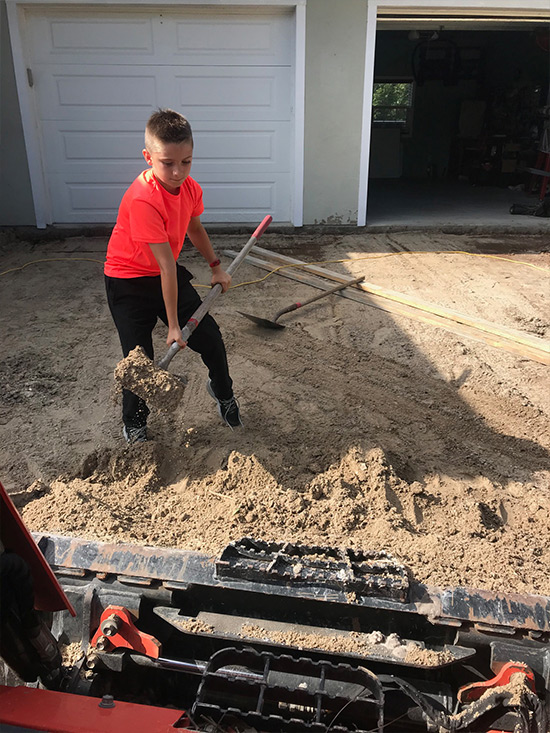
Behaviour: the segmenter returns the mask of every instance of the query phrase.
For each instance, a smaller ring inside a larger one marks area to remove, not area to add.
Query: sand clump
[[[123,387],[137,394],[149,404],[161,410],[172,411],[177,408],[182,398],[186,385],[185,381],[171,374],[166,370],[154,365],[142,348],[138,346],[116,365],[114,372],[115,381],[121,388]]]
[[[71,667],[83,657],[84,653],[82,650],[80,642],[73,642],[69,644],[60,644],[60,651],[63,665],[67,667]]]

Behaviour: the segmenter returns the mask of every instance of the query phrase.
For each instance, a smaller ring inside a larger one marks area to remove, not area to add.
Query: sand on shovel
[[[114,371],[114,376],[117,383],[144,399],[147,403],[165,411],[172,411],[176,409],[183,396],[186,385],[186,380],[154,365],[153,361],[146,355],[142,347],[138,346],[131,351],[128,355],[117,364]]]

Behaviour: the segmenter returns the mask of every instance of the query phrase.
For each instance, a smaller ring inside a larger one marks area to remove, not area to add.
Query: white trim
[[[14,68],[17,89],[27,158],[37,228],[45,228],[51,220],[47,199],[40,142],[31,90],[29,86],[21,33],[24,23],[23,15],[24,10],[15,3],[7,0],[6,5]]]
[[[498,12],[505,16],[516,15],[521,16],[539,11],[548,16],[549,10],[547,0],[497,0],[461,0],[459,4],[454,0],[390,0],[382,1],[377,3],[381,13],[387,13],[397,10],[405,10],[412,14],[416,13],[420,14],[437,15],[440,11],[453,16],[459,16],[467,12],[475,12],[482,15],[493,15]]]
[[[55,7],[67,5],[73,5],[78,7],[78,9],[84,9],[90,6],[106,6],[111,7],[119,5],[146,5],[151,9],[156,5],[176,5],[215,6],[223,8],[226,6],[255,6],[260,10],[268,10],[272,7],[292,7],[306,4],[307,0],[269,0],[264,5],[263,0],[164,0],[156,2],[151,2],[151,0],[118,0],[114,3],[109,0],[54,0],[54,2],[47,2],[47,0],[5,0],[6,5],[19,5],[23,6],[42,5],[49,5]]]
[[[364,75],[363,104],[360,161],[358,207],[357,226],[365,226],[367,218],[368,182],[370,155],[371,125],[374,70],[378,3],[369,1],[367,11],[367,24],[365,58]]]
[[[160,0],[154,3],[149,0],[85,0],[57,0],[50,2],[43,0],[5,0],[19,103],[37,228],[44,228],[53,221],[44,171],[37,117],[31,90],[28,83],[26,57],[23,41],[23,34],[25,30],[25,7],[36,6],[52,7],[69,6],[81,8],[107,6],[112,9],[122,6],[146,6],[151,10],[156,5],[172,5],[176,6],[197,5],[197,0]],[[292,224],[302,227],[303,221],[305,87],[305,41],[306,29],[305,16],[306,0],[270,0],[264,5],[261,0],[201,0],[200,5],[223,8],[227,6],[237,6],[255,8],[265,11],[278,7],[295,8],[295,31],[296,35],[295,54],[294,163],[294,185],[292,207]]]
[[[304,176],[305,115],[305,61],[306,25],[306,10],[305,3],[299,3],[296,8],[295,19],[295,92],[294,117],[294,188],[292,222],[294,226],[299,227],[303,226]]]

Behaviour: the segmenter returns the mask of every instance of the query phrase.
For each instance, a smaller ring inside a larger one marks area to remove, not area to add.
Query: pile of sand
[[[25,522],[36,530],[93,538],[190,549],[218,555],[228,542],[246,535],[270,541],[288,541],[300,539],[300,543],[387,550],[407,565],[417,580],[434,585],[465,584],[498,590],[508,586],[517,592],[532,591],[550,595],[550,548],[545,541],[550,523],[550,500],[519,486],[504,487],[484,479],[464,490],[462,483],[437,476],[410,483],[398,477],[381,449],[364,450],[356,445],[328,469],[287,485],[264,468],[257,458],[232,450],[227,456],[220,455],[220,466],[205,480],[184,479],[168,486],[161,485],[163,450],[159,444],[153,442],[116,451],[95,452],[87,458],[79,477],[54,480],[49,487],[42,486],[42,495],[21,509]],[[541,537],[540,545],[533,546],[533,537]],[[503,566],[502,556],[515,560]]]
[[[550,594],[550,395],[547,366],[499,347],[411,317],[399,316],[334,294],[284,317],[285,330],[263,331],[238,314],[238,310],[270,318],[284,306],[319,292],[276,274],[263,282],[231,290],[217,301],[214,314],[222,331],[246,429],[232,432],[222,424],[205,387],[206,371],[198,356],[186,348],[170,363],[170,373],[184,375],[188,383],[176,410],[168,413],[153,410],[149,420],[151,443],[127,447],[122,440],[119,399],[112,401],[113,371],[122,354],[106,301],[101,271],[107,239],[74,238],[65,242],[15,243],[0,250],[5,272],[0,287],[3,356],[0,360],[0,479],[16,500],[30,529],[96,539],[183,548],[214,554],[241,537],[388,551],[407,566],[418,581],[444,586],[458,584],[497,590]],[[397,232],[341,235],[264,235],[262,246],[310,261],[330,260],[329,268],[432,304],[543,338],[550,332],[547,303],[550,253],[543,237],[501,237]],[[200,282],[209,283],[208,266],[187,248],[181,257]],[[216,250],[241,248],[242,236],[215,237]],[[244,264],[235,281],[250,282],[266,273]],[[154,335],[157,356],[166,352],[166,329],[159,325]]]

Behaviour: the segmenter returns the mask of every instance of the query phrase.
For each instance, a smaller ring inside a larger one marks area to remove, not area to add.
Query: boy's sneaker
[[[232,429],[243,426],[240,415],[239,406],[235,397],[233,396],[227,399],[218,399],[213,390],[210,379],[207,383],[207,390],[211,397],[217,402],[219,415],[226,424]]]
[[[130,444],[145,442],[148,440],[147,430],[147,426],[133,427],[123,426],[123,435],[127,443]]]

